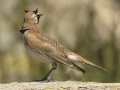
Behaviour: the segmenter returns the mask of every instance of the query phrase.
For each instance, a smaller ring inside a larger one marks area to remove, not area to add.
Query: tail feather
[[[88,61],[80,56],[74,53],[67,55],[67,58],[73,62],[77,63],[78,61],[86,64],[101,70],[107,72],[107,70],[99,66],[94,64],[89,61]]]
[[[78,60],[81,62],[91,66],[103,71],[108,72],[107,70],[101,67],[90,62],[83,58],[79,56],[78,55]]]

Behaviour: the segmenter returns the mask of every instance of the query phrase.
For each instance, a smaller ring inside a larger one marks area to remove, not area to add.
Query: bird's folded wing
[[[48,54],[47,56],[56,61],[57,62],[61,63],[73,69],[80,71],[85,74],[85,70],[84,70],[69,60],[65,57],[60,55]]]
[[[56,49],[55,51],[56,47],[55,49],[51,44],[44,40],[42,41],[37,37],[33,34],[32,33],[27,35],[26,35],[25,39],[26,39],[28,45],[32,48],[38,52],[42,53],[43,55],[53,60],[55,60],[55,62],[58,62],[63,64],[67,66],[76,70],[82,71],[84,73],[86,72],[81,68],[74,64],[72,61],[68,60],[68,58],[58,53],[55,53]]]

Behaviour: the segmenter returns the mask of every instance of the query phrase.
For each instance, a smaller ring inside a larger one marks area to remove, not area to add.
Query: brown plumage
[[[25,11],[26,13],[24,19],[23,25],[21,30],[19,31],[22,33],[24,41],[24,43],[28,53],[35,59],[45,63],[50,63],[52,64],[52,68],[49,72],[42,80],[46,80],[49,81],[52,74],[57,67],[57,63],[60,63],[69,67],[76,70],[81,71],[84,73],[86,72],[82,69],[83,68],[78,67],[75,63],[81,62],[97,68],[103,71],[107,71],[106,70],[86,60],[80,56],[70,51],[60,44],[54,39],[46,34],[41,30],[39,30],[38,26],[37,26],[39,22],[40,17],[44,14],[38,14],[38,9],[34,10],[36,11]]]

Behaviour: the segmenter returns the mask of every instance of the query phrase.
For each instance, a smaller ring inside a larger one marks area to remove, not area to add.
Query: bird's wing
[[[85,74],[85,70],[84,70],[69,60],[65,57],[63,56],[51,54],[48,54],[49,57],[59,63],[63,63],[62,64],[67,66],[73,69],[80,71]]]
[[[73,69],[81,71],[84,73],[86,72],[81,68],[76,65],[66,57],[66,56],[55,52],[56,50],[55,49],[57,48],[54,47],[49,43],[45,40],[43,40],[41,41],[35,34],[29,33],[30,34],[26,35],[25,40],[26,40],[28,45],[32,48],[38,52],[42,53],[42,54],[50,59],[55,60],[53,61],[61,63]]]

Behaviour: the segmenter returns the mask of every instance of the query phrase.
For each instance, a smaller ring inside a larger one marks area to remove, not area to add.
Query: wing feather
[[[81,71],[85,74],[85,71],[81,68],[79,67],[71,61],[64,55],[60,53],[56,53],[57,49],[47,42],[47,40],[42,40],[42,41],[37,37],[35,36],[37,35],[35,35],[31,33],[32,34],[28,33],[30,34],[26,35],[25,39],[26,39],[28,45],[32,48],[38,52],[42,53],[42,54],[50,59],[55,60],[53,61],[61,63],[73,69]]]

